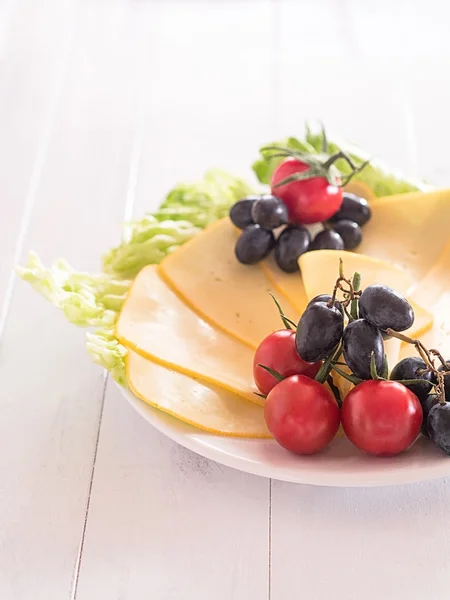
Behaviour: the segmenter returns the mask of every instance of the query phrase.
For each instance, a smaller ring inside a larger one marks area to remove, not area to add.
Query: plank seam
[[[99,422],[97,430],[91,473],[89,484],[85,510],[85,515],[75,566],[70,600],[76,600],[83,552],[85,537],[87,526],[90,504],[93,486],[98,450],[105,402],[107,386],[109,378],[109,374],[105,372],[100,411]]]

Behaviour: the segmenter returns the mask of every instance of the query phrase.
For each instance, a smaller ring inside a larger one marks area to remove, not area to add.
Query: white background
[[[132,409],[84,352],[84,336],[12,274],[12,264],[25,261],[27,249],[35,249],[47,263],[62,255],[80,269],[98,270],[102,251],[118,242],[122,219],[154,208],[168,189],[180,180],[196,178],[213,165],[246,175],[259,145],[287,134],[301,134],[304,118],[317,118],[393,164],[442,186],[449,181],[450,36],[448,0],[409,1],[313,0],[0,0],[0,426],[0,600],[289,600],[297,598],[308,600],[445,600],[450,590],[450,481],[380,489],[331,489],[271,482],[222,467],[181,448],[154,431]]]

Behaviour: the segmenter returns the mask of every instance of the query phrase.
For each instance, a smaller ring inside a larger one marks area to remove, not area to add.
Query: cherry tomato
[[[331,392],[320,383],[303,375],[294,375],[279,382],[272,390],[267,397],[264,409],[264,415],[269,430],[280,445],[292,452],[305,455],[317,453],[326,447],[336,435],[340,422],[340,410]]]
[[[343,428],[349,440],[362,451],[377,456],[393,456],[405,450],[414,442],[418,435],[422,424],[422,407],[417,397],[410,390],[400,383],[393,381],[368,380],[363,382],[350,391],[344,401],[342,411],[342,422]]]
[[[274,187],[286,178],[294,174],[306,171],[310,167],[301,161],[291,157],[284,160],[276,169],[272,177],[272,193],[282,199],[288,209],[289,217],[292,222],[303,224],[309,224],[326,221],[338,211],[343,201],[343,193],[340,187],[331,184],[323,177],[314,177],[310,179],[292,182],[278,187]]]
[[[297,352],[295,342],[295,331],[284,329],[272,333],[264,339],[255,352],[253,366],[253,372],[254,380],[259,390],[264,394],[268,394],[279,381],[267,371],[258,365],[261,364],[266,366],[286,377],[296,374],[302,374],[314,379],[321,366],[321,362],[309,363],[300,358]]]

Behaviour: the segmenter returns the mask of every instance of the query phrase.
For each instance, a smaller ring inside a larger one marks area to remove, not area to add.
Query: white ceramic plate
[[[376,458],[367,456],[359,452],[345,438],[337,438],[323,453],[310,457],[300,457],[287,452],[272,440],[251,440],[223,437],[204,433],[149,406],[140,400],[130,392],[121,388],[123,394],[140,415],[159,431],[181,445],[205,457],[227,466],[252,474],[285,481],[325,486],[350,487],[379,486],[416,482],[450,475],[450,457],[440,454],[425,438],[419,439],[408,452],[393,458]]]

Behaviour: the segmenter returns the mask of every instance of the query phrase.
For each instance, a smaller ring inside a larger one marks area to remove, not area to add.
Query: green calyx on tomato
[[[273,185],[274,189],[296,181],[303,181],[314,178],[321,177],[325,179],[330,185],[334,185],[338,187],[343,187],[348,184],[353,177],[364,169],[370,163],[367,160],[360,165],[355,165],[351,158],[343,151],[339,151],[331,156],[323,153],[313,155],[302,151],[282,146],[274,145],[261,148],[266,160],[271,160],[275,158],[289,158],[297,160],[305,168],[301,171],[289,176]],[[350,172],[341,180],[341,174],[334,164],[341,159],[345,160],[350,168]]]

